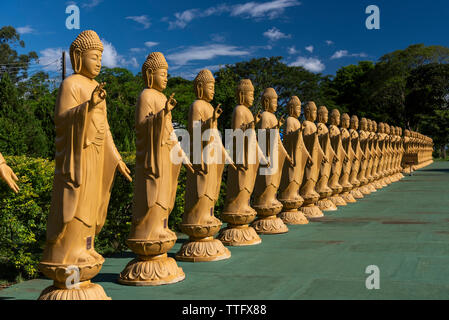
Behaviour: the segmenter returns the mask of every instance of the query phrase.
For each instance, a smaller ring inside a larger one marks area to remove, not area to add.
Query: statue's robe
[[[63,237],[68,223],[75,219],[80,220],[84,225],[93,230],[92,234],[98,234],[105,222],[109,200],[116,169],[121,158],[115,146],[108,124],[106,102],[102,102],[90,111],[88,109],[91,96],[98,83],[79,74],[74,74],[63,81],[60,87],[55,110],[56,143],[55,172],[51,205],[47,225],[47,240],[53,242]]]
[[[331,177],[329,181],[329,186],[332,190],[340,192],[342,187],[339,182],[343,166],[346,153],[342,145],[340,129],[334,125],[329,125],[329,134],[331,145],[337,158],[337,161],[333,161],[331,167]]]
[[[341,128],[341,137],[342,145],[348,156],[349,160],[345,163],[343,165],[342,171],[339,182],[342,187],[345,188],[352,188],[352,186],[349,180],[353,163],[354,163],[355,155],[354,151],[352,150],[351,143],[351,137],[349,131],[345,128]]]
[[[136,133],[136,167],[133,208],[133,223],[138,224],[148,215],[154,206],[159,206],[169,214],[173,208],[175,200],[178,181],[178,177],[182,163],[177,163],[171,159],[170,153],[173,148],[179,145],[175,136],[172,124],[171,112],[165,113],[165,106],[167,99],[164,94],[154,89],[144,89],[139,98],[136,109],[136,119],[135,123]]]
[[[350,129],[349,131],[351,139],[350,146],[355,155],[358,160],[354,161],[352,166],[349,180],[351,184],[355,187],[359,187],[361,182],[360,182],[358,178],[358,175],[360,170],[362,158],[364,157],[364,153],[360,146],[360,138],[358,132],[354,129]]]
[[[300,121],[293,117],[288,117],[286,125],[287,130],[283,138],[283,142],[285,149],[294,163],[286,162],[283,167],[282,170],[281,182],[279,188],[279,199],[286,200],[298,200],[302,198],[299,195],[298,191],[302,183],[305,168],[308,158],[308,152],[306,147],[305,147],[302,135],[302,129]]]
[[[227,211],[227,207],[235,202],[240,192],[245,191],[249,194],[252,194],[254,187],[259,166],[259,160],[257,152],[257,140],[255,131],[254,118],[249,108],[243,105],[239,105],[234,108],[232,115],[232,130],[242,130],[242,134],[248,133],[248,135],[244,136],[242,141],[243,147],[240,151],[237,148],[238,142],[237,137],[233,137],[232,158],[235,164],[236,168],[235,170],[232,166],[228,166],[227,171],[227,186],[225,212]],[[243,204],[248,207],[249,207],[249,204]]]
[[[328,190],[330,189],[328,185],[331,173],[331,169],[334,157],[334,152],[333,152],[330,140],[329,130],[324,123],[317,123],[317,129],[318,139],[320,146],[328,160],[328,162],[320,164],[320,168],[318,181],[316,187],[316,191],[320,194],[329,192]]]
[[[188,117],[188,129],[190,136],[191,158],[195,172],[187,171],[184,215],[188,215],[193,214],[193,220],[197,220],[198,216],[206,214],[212,215],[214,205],[218,199],[224,166],[225,158],[223,153],[224,149],[217,128],[217,120],[214,121],[213,117],[214,109],[211,104],[203,100],[196,100],[190,107]],[[198,202],[203,197],[207,197],[210,201],[211,208],[209,212],[197,212],[203,206],[197,206]],[[194,138],[200,139],[200,150],[194,150]],[[201,126],[195,129],[202,135],[195,137],[193,132],[195,124]],[[200,161],[193,161],[196,155]],[[211,143],[216,143],[216,147],[212,147]],[[212,154],[218,151],[218,155]],[[209,152],[206,152],[209,145]]]
[[[373,156],[371,153],[370,143],[369,138],[369,132],[367,132],[363,130],[359,130],[358,134],[360,147],[362,151],[365,156],[364,160],[360,158],[360,169],[358,173],[357,179],[360,181],[360,185],[362,186],[367,184],[368,182],[368,172],[371,168],[369,166],[370,162],[372,167],[373,160]]]

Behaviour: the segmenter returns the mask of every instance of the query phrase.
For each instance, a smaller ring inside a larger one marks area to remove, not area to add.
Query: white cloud
[[[296,61],[293,62],[288,65],[293,66],[300,66],[311,72],[313,72],[317,73],[322,72],[325,68],[325,66],[319,59],[315,58],[308,58],[300,56],[299,56]]]
[[[304,48],[311,53],[313,53],[314,49],[314,47],[315,46],[311,45]]]
[[[168,17],[164,17],[162,21],[168,21],[169,25],[169,29],[173,29],[177,28],[184,29],[193,19],[208,17],[214,15],[219,15],[225,13],[229,13],[230,16],[238,17],[259,19],[264,18],[273,19],[278,17],[283,14],[286,8],[301,5],[301,3],[296,0],[273,0],[275,1],[261,2],[255,2],[253,1],[237,5],[229,5],[223,4],[215,7],[211,7],[204,10],[195,8],[186,10],[182,12],[178,12],[174,14],[175,20],[170,22]]]
[[[145,48],[130,48],[129,50],[134,53],[139,53],[145,51]]]
[[[299,6],[301,3],[295,0],[275,0],[261,3],[252,1],[247,3],[242,4],[233,6],[231,13],[231,16],[241,16],[253,18],[259,18],[268,17],[269,19],[273,19],[283,14],[286,8],[295,6]]]
[[[329,44],[329,46],[334,44],[334,42],[330,40],[327,40],[325,41],[328,46]]]
[[[138,65],[137,61],[135,57],[133,57],[130,59],[126,59],[124,56],[120,55],[112,44],[104,39],[101,39],[102,43],[103,43],[104,49],[102,57],[102,65],[109,68],[123,67],[130,66],[134,67],[138,67]]]
[[[288,50],[287,48],[288,54],[293,55],[299,52],[295,47],[296,46],[291,46],[293,47],[289,47]]]
[[[39,65],[41,65],[45,71],[49,72],[50,71],[57,71],[60,69],[61,63],[62,53],[63,49],[61,48],[48,48],[40,51],[39,60]],[[66,64],[67,68],[70,68],[71,64],[70,65],[70,60],[68,52],[68,50],[64,50],[66,51]]]
[[[158,42],[157,42],[148,41],[144,43],[146,47],[150,48],[155,46],[159,44]]]
[[[92,0],[89,2],[84,3],[83,2],[82,7],[87,8],[91,8],[95,7],[100,4],[103,0]]]
[[[262,34],[268,38],[272,41],[276,41],[281,39],[284,38],[290,38],[291,36],[292,35],[287,35],[283,33],[278,29],[275,27],[273,27]]]
[[[226,38],[225,37],[223,34],[213,34],[210,36],[213,41],[216,42],[224,42]]]
[[[339,59],[345,57],[367,57],[367,54],[363,53],[359,53],[351,54],[346,50],[341,50],[337,51],[332,55],[330,59]]]
[[[20,34],[27,34],[35,32],[35,28],[34,30],[31,26],[27,25],[28,26],[20,27],[16,28],[16,31]]]
[[[231,46],[222,44],[211,44],[213,45],[199,46],[192,46],[182,51],[176,53],[170,54],[166,56],[168,60],[172,61],[176,65],[185,65],[191,61],[200,60],[209,60],[219,56],[244,56],[249,54],[250,52],[239,48],[235,46]]]
[[[134,21],[142,25],[143,25],[144,29],[148,29],[151,25],[150,21],[149,20],[148,16],[144,15],[140,15],[142,16],[129,16],[125,18],[128,19],[129,19]]]

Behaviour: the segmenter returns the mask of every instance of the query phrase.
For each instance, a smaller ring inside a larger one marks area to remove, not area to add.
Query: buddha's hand
[[[118,164],[118,169],[121,174],[130,182],[132,182],[132,179],[130,175],[131,172],[124,162],[121,159],[120,162]]]
[[[106,82],[103,82],[97,86],[92,93],[90,102],[89,103],[89,109],[95,108],[95,107],[103,101],[104,101],[107,95],[106,91],[104,89]]]
[[[5,163],[4,163],[0,165],[0,176],[16,194],[20,190],[16,183],[18,180],[17,176],[15,174],[9,166]]]
[[[218,104],[216,108],[214,109],[213,116],[213,121],[215,121],[219,118],[223,111],[221,108],[221,104]]]
[[[256,124],[260,121],[261,115],[259,110],[258,112],[255,116],[254,118],[255,120],[255,124]]]
[[[165,108],[165,109],[167,113],[169,112],[176,106],[177,102],[174,98],[175,93],[172,93],[166,103]]]
[[[282,127],[285,122],[285,120],[283,116],[279,119],[278,124],[279,128]]]
[[[311,167],[314,165],[313,159],[309,156],[306,163],[306,166],[310,168]]]

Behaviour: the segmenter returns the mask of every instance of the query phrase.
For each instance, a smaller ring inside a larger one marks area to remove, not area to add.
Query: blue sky
[[[385,53],[404,48],[411,44],[440,45],[449,46],[448,30],[449,14],[449,0],[417,1],[351,0],[339,1],[285,0],[193,1],[117,0],[41,1],[17,0],[13,1],[2,1],[0,5],[0,26],[11,25],[17,28],[26,44],[25,51],[36,51],[40,57],[40,63],[53,75],[58,75],[57,63],[51,63],[59,58],[62,50],[68,51],[70,44],[81,30],[92,29],[96,31],[105,44],[103,64],[110,67],[125,67],[137,74],[147,54],[153,51],[163,51],[169,64],[169,73],[191,79],[200,69],[207,67],[214,72],[221,65],[234,63],[256,57],[282,56],[285,63],[292,65],[301,65],[312,72],[333,75],[340,67],[364,60],[376,60]],[[64,24],[68,15],[64,12],[69,4],[76,4],[80,9],[80,30],[68,30]],[[377,5],[380,10],[380,30],[368,30],[364,24],[368,15],[364,12],[368,5]]]

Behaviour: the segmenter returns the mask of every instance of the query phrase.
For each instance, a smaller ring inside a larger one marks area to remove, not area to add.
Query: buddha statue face
[[[73,70],[76,74],[80,74],[88,78],[93,79],[99,75],[101,68],[103,45],[95,31],[88,30],[80,33],[76,39],[72,43],[70,49],[70,57]]]
[[[145,82],[147,88],[162,91],[166,88],[168,79],[168,65],[162,53],[158,52],[151,52],[148,56],[142,67],[142,75]]]
[[[215,80],[211,72],[207,69],[202,69],[198,74],[194,80],[194,86],[195,92],[197,99],[204,100],[208,102],[212,101],[214,97],[215,89]]]
[[[301,112],[301,102],[298,97],[294,96],[293,95],[287,105],[288,108],[289,116],[296,118],[297,118],[300,116]]]
[[[312,101],[310,102],[308,102],[304,110],[305,117],[307,121],[309,121],[313,122],[316,120],[317,116],[317,108],[314,102]]]
[[[380,122],[382,123],[379,123],[378,128],[378,133],[384,133],[384,123]]]
[[[389,125],[385,123],[384,126],[384,133],[389,134],[390,134],[390,129]]]
[[[378,128],[377,122],[373,121],[372,122],[372,132],[375,132],[373,133],[377,132],[377,128]]]
[[[168,80],[168,70],[164,68],[159,68],[161,69],[158,69],[154,72],[151,75],[153,79],[152,84],[152,88],[159,91],[163,91],[166,88]]]
[[[278,104],[278,98],[277,94],[273,88],[266,88],[264,92],[262,98],[262,103],[265,111],[268,111],[272,113],[276,112]]]
[[[367,131],[368,125],[367,119],[366,118],[362,118],[360,121],[360,130],[365,131]]]
[[[350,118],[350,128],[356,130],[358,129],[359,124],[358,117],[354,115]]]
[[[350,124],[350,119],[348,114],[346,113],[345,113],[341,115],[341,127],[347,129],[349,128]]]
[[[337,109],[333,109],[331,113],[330,120],[331,125],[339,126],[340,122],[340,113]]]
[[[321,105],[318,111],[318,122],[325,124],[328,122],[328,111],[326,107]]]
[[[251,80],[247,79],[242,79],[239,84],[236,91],[237,101],[238,101],[240,105],[244,105],[248,108],[252,106],[254,101],[254,88],[251,82]]]

